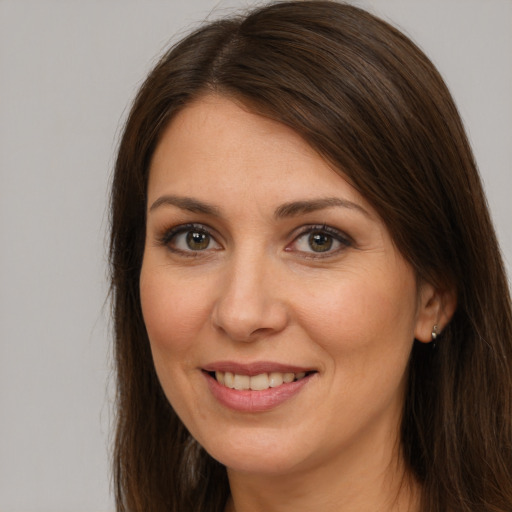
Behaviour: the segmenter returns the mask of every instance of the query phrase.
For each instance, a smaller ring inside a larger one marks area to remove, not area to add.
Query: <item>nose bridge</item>
[[[213,321],[216,327],[221,330],[229,337],[241,341],[251,341],[266,334],[278,332],[284,328],[287,320],[287,315],[285,305],[277,293],[274,268],[277,263],[265,251],[262,247],[256,247],[248,246],[235,252],[226,264],[223,274],[223,279],[213,311]]]

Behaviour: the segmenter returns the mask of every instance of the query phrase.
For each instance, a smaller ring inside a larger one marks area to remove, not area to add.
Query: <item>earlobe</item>
[[[432,285],[428,283],[424,283],[421,287],[415,330],[415,338],[422,343],[429,343],[437,339],[450,321],[455,311],[457,302],[455,290],[449,289],[445,290],[436,288]]]

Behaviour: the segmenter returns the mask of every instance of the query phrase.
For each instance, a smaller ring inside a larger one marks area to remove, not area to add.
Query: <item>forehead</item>
[[[347,181],[341,172],[335,170],[308,144],[293,130],[283,124],[250,111],[243,105],[221,96],[209,95],[196,100],[176,115],[164,132],[156,149],[151,163],[148,196],[149,201],[161,193],[185,194],[209,200],[220,194],[237,194],[231,200],[260,200],[280,202],[292,199],[341,194],[345,198],[352,200],[356,199],[370,209],[365,200]]]
[[[263,170],[266,164],[278,165],[286,175],[291,170],[290,157],[294,160],[303,160],[305,164],[310,160],[319,160],[319,156],[313,150],[295,131],[280,123],[252,112],[243,105],[221,96],[209,95],[200,98],[187,106],[176,115],[164,132],[153,157],[151,169],[192,162],[197,169],[213,167],[218,175],[222,174],[222,162],[238,163],[241,171],[256,168]]]

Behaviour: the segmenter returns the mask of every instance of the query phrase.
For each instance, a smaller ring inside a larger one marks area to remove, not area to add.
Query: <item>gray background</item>
[[[251,1],[175,0],[109,0],[105,1],[0,0],[0,505],[0,512],[104,512],[113,510],[108,471],[112,394],[106,275],[107,190],[118,136],[127,106],[146,72],[174,35],[183,35],[203,19],[228,12],[234,7],[253,5]],[[399,26],[417,41],[438,66],[452,90],[467,127],[482,174],[509,270],[512,258],[512,0],[362,0],[358,2]]]

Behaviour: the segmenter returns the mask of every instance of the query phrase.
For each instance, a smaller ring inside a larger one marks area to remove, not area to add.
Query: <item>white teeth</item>
[[[234,387],[234,377],[233,373],[229,372],[225,372],[224,375],[224,385],[229,388],[233,389]]]
[[[249,376],[236,374],[234,376],[234,389],[239,390],[248,390],[250,387],[250,378]]]
[[[264,373],[262,374],[258,374],[260,375],[250,377],[250,389],[253,390],[264,390],[268,388],[269,386],[269,379],[268,374]]]
[[[275,372],[271,372],[269,378],[269,386],[271,387],[275,387],[279,386],[283,384],[283,374]]]
[[[300,372],[296,374],[291,372],[283,373],[278,372],[264,373],[254,376],[250,376],[238,374],[234,374],[231,372],[227,372],[215,371],[215,379],[222,385],[229,388],[239,390],[251,390],[258,391],[265,390],[269,388],[277,387],[285,383],[290,383],[296,380],[300,380],[306,376],[306,372]]]
[[[289,383],[293,382],[295,378],[295,374],[293,373],[286,373],[284,374],[283,375],[283,382],[285,383]]]

